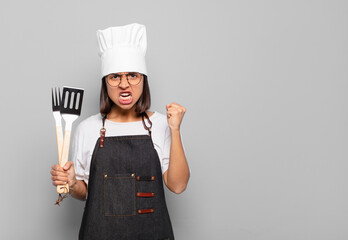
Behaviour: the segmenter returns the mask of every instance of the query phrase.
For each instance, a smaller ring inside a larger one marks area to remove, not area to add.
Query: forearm
[[[183,192],[186,188],[189,177],[189,169],[182,144],[180,134],[180,130],[171,130],[171,141],[170,156],[169,165],[167,173],[167,180],[168,186],[173,192],[178,193]]]
[[[82,180],[76,180],[76,184],[69,188],[69,191],[71,191],[71,196],[79,200],[84,201],[86,200],[87,188],[87,187],[84,181]]]

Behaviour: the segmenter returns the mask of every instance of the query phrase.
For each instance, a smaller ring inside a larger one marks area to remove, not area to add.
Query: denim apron
[[[151,132],[152,123],[145,112],[142,116],[142,121],[145,129],[149,131],[149,135],[111,136],[105,138],[105,115],[102,121],[103,126],[100,131],[100,136],[97,141],[92,155],[89,178],[88,193],[81,224],[79,232],[79,240],[170,240],[174,240],[174,236],[171,222],[167,208],[165,199],[160,161],[152,141]],[[150,127],[147,127],[144,120],[144,115],[150,123]]]

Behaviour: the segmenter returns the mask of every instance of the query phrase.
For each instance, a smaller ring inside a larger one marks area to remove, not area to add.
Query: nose
[[[128,84],[127,76],[125,75],[121,75],[121,79],[120,82],[119,87],[124,89],[128,87],[129,87],[129,82]]]

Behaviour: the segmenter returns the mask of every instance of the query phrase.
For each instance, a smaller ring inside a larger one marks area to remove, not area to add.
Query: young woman
[[[186,108],[174,102],[166,105],[166,115],[156,112],[149,112],[151,100],[144,57],[146,50],[146,35],[145,26],[135,23],[119,27],[115,27],[97,31],[98,40],[102,62],[102,80],[100,100],[100,113],[90,117],[81,122],[76,129],[73,142],[73,161],[68,161],[63,168],[58,165],[53,165],[51,170],[53,185],[64,185],[68,182],[71,195],[75,198],[86,201],[78,239],[126,239],[130,240],[149,239],[153,240],[166,239],[174,240],[174,235],[164,196],[163,182],[173,192],[178,194],[183,192],[186,188],[190,174],[181,139],[180,127]]]

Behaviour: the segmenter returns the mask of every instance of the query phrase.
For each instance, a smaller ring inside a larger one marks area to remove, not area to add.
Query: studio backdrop
[[[54,205],[58,195],[51,181],[50,167],[58,162],[55,127],[51,106],[51,87],[76,86],[85,90],[81,115],[73,124],[73,132],[81,121],[99,112],[100,64],[97,47],[96,30],[135,22],[146,25],[148,44],[146,57],[152,102],[150,110],[166,114],[166,104],[176,102],[187,108],[181,127],[182,139],[191,174],[186,190],[178,195],[165,188],[165,196],[176,240],[210,239],[267,240],[343,240],[348,238],[348,81],[348,1],[324,0],[278,1],[274,0],[186,1],[80,1],[34,1],[6,1],[1,3],[0,11],[1,113],[1,224],[0,239],[77,239],[85,203],[70,197],[65,199],[60,206]]]

